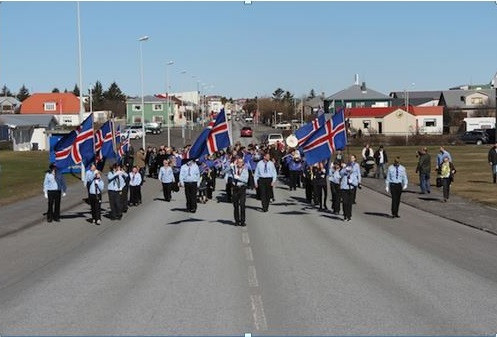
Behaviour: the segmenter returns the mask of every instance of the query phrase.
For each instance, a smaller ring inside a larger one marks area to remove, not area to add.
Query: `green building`
[[[145,96],[144,99],[144,110],[143,110],[141,97],[135,98],[131,98],[126,101],[126,120],[128,125],[142,124],[142,112],[146,123],[155,122],[160,123],[164,126],[167,125],[167,118],[170,117],[170,125],[174,125],[174,114],[175,106],[174,97],[170,102],[167,98],[152,96]]]

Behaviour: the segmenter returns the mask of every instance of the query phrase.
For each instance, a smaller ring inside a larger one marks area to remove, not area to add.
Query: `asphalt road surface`
[[[390,206],[389,198],[364,188],[359,191],[351,222],[343,222],[340,216],[318,211],[304,203],[304,189],[291,192],[280,182],[275,189],[276,201],[270,205],[269,213],[262,213],[252,191],[247,201],[247,228],[233,226],[232,205],[223,201],[222,181],[218,180],[215,198],[199,208],[196,214],[186,213],[184,191],[174,194],[172,203],[162,201],[160,183],[148,178],[143,188],[144,204],[130,210],[119,223],[105,218],[102,226],[94,226],[87,222],[90,207],[83,205],[65,213],[61,223],[44,223],[0,239],[0,335],[104,335],[242,335],[249,332],[255,335],[415,335],[494,335],[497,330],[497,237],[401,204],[400,219],[387,218]],[[239,126],[236,122],[232,131],[236,139]]]

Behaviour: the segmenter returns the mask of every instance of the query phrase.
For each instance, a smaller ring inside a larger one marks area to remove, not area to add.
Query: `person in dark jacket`
[[[488,160],[490,167],[491,165],[493,179],[493,183],[495,184],[497,180],[497,143],[495,143],[493,147],[489,150],[488,156]]]
[[[430,193],[430,182],[431,162],[431,158],[426,147],[424,147],[417,153],[419,154],[418,163],[416,169],[416,173],[419,173],[419,177],[421,193],[422,194]]]
[[[313,172],[314,178],[313,182],[314,186],[315,204],[319,206],[319,210],[328,209],[326,204],[327,196],[327,182],[326,178],[327,176],[327,172],[322,162],[319,162],[313,166]]]
[[[56,166],[56,165],[52,163],[46,173],[43,185],[44,196],[48,200],[47,221],[50,222],[54,221],[59,222],[60,220],[60,208],[61,196],[66,196],[66,185],[64,177],[60,172]]]
[[[375,178],[380,179],[384,179],[386,176],[386,169],[388,162],[388,157],[386,152],[384,149],[383,145],[380,145],[378,149],[379,150],[376,150],[373,156],[375,161],[376,167]]]

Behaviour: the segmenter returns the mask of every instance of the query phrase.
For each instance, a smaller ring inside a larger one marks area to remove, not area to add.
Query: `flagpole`
[[[82,98],[83,86],[82,81],[83,83],[82,76],[82,58],[81,35],[80,12],[80,5],[78,0],[77,5],[77,22],[78,44],[78,54],[79,76],[79,81],[80,95],[79,100],[80,106],[79,115],[80,125],[83,121],[84,115],[84,107]],[[85,167],[83,161],[81,163],[81,180],[85,186]],[[92,119],[92,127],[94,132],[93,117]],[[95,147],[94,152],[95,154]]]

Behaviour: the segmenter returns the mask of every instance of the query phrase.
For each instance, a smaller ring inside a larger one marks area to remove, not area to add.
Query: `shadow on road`
[[[82,218],[86,218],[89,216],[91,216],[91,212],[89,211],[85,211],[87,212],[77,212],[70,214],[65,214],[60,216],[60,219],[67,219]]]
[[[441,201],[441,199],[432,197],[419,197],[420,200],[429,201]]]
[[[233,221],[229,220],[217,219],[219,220],[211,221],[213,223],[220,223],[225,225],[236,226],[236,223]]]
[[[343,218],[338,216],[330,215],[323,214],[319,216],[330,219],[335,220],[343,221]]]
[[[271,205],[278,206],[289,206],[296,205],[296,203],[290,202],[291,203],[287,202],[281,202],[277,203],[271,203]]]
[[[189,211],[185,208],[172,208],[170,209],[171,211],[180,212],[189,213]]]
[[[280,212],[277,214],[288,215],[305,215],[310,213],[299,211],[288,211],[286,212]]]
[[[173,222],[168,223],[165,225],[178,225],[183,223],[196,222],[200,222],[205,221],[202,219],[192,218],[188,218],[186,219],[180,220]]]
[[[373,216],[389,218],[391,217],[390,215],[386,213],[372,212],[364,212],[364,214]]]

